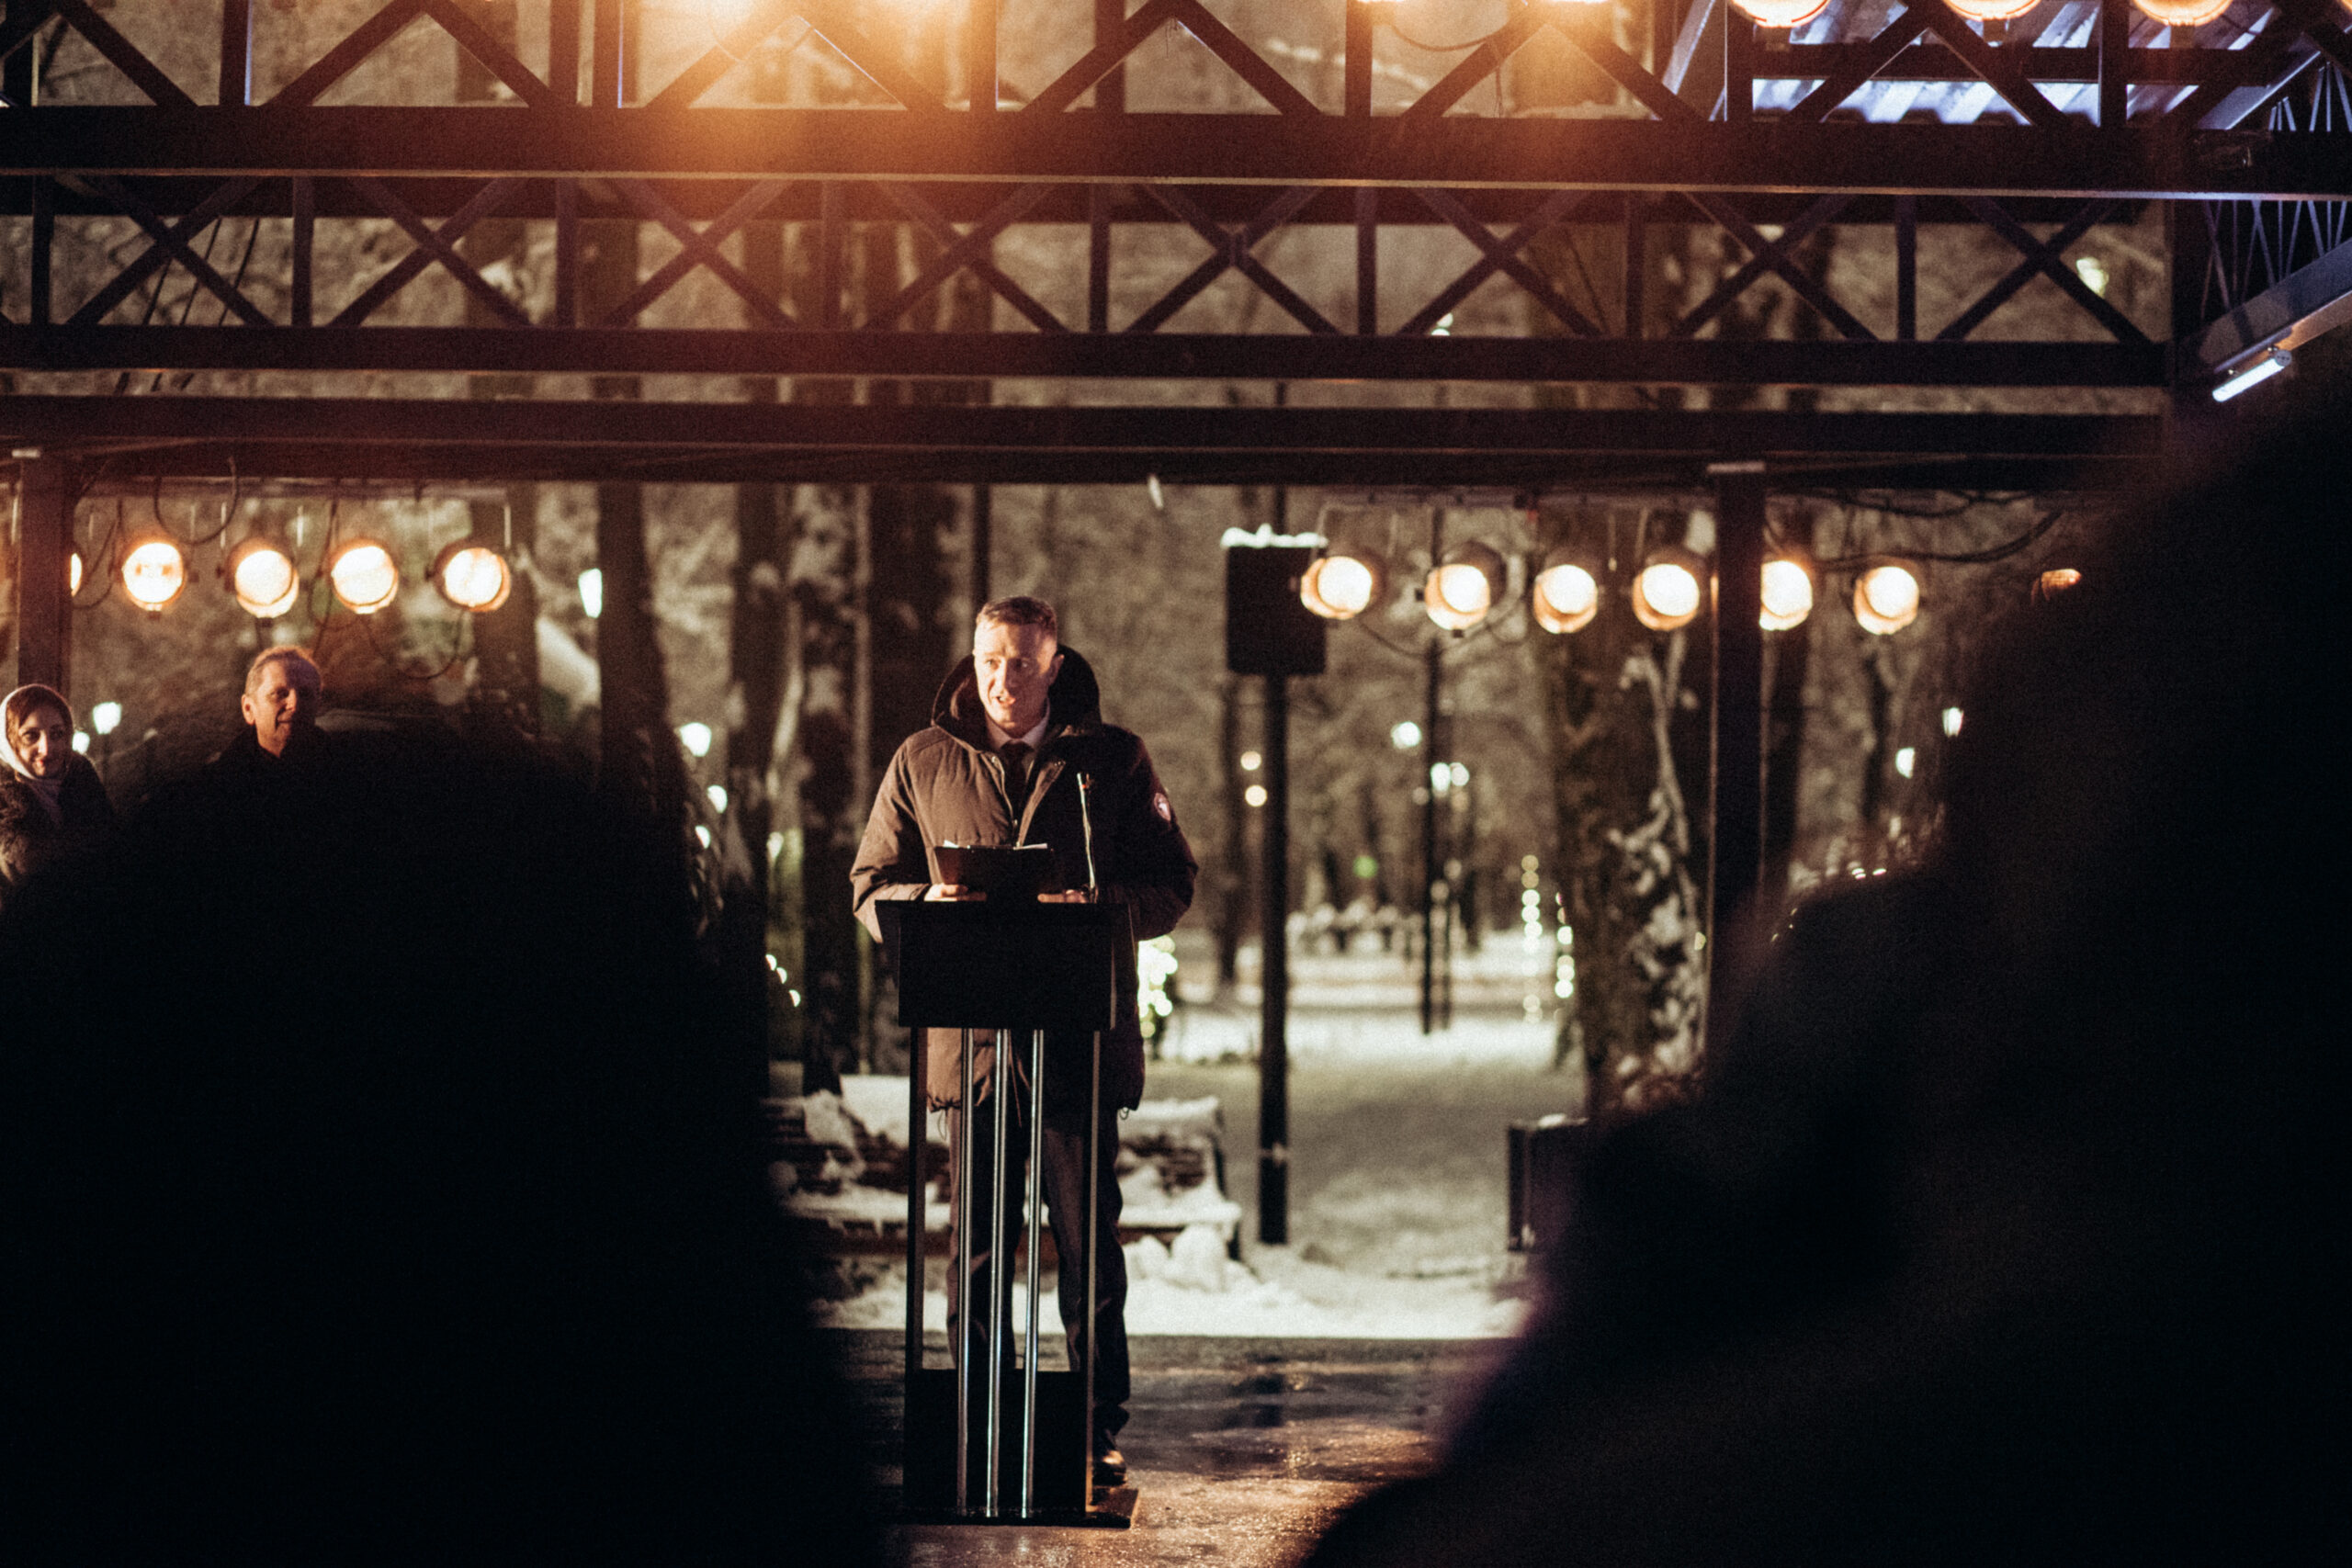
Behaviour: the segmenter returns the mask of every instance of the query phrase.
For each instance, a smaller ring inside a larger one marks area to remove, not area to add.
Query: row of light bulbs
[[[291,553],[275,539],[258,533],[243,540],[224,556],[220,574],[241,607],[257,618],[274,618],[290,611],[300,596],[303,580]],[[499,549],[475,540],[461,539],[446,546],[435,558],[428,576],[444,598],[461,612],[488,613],[503,604],[512,589],[512,569]],[[337,545],[322,561],[322,573],[343,605],[362,615],[375,614],[394,603],[401,584],[399,565],[389,545],[364,536]],[[119,553],[117,574],[126,595],[137,608],[157,615],[179,596],[189,581],[189,559],[180,542],[165,534],[151,531],[130,539]],[[69,592],[79,593],[84,575],[83,558],[75,551],[69,561]]]
[[[2199,27],[2219,19],[2227,10],[2231,0],[2131,0],[2136,10],[2161,26],[2176,28]],[[1816,17],[1827,8],[1830,0],[1731,0],[1736,8],[1761,26],[1776,28],[1794,28]],[[1968,19],[1986,22],[2012,20],[2034,9],[2043,0],[1945,0],[1951,9]]]
[[[1461,633],[1478,626],[1505,597],[1508,572],[1501,554],[1484,543],[1467,542],[1448,548],[1424,581],[1421,598],[1429,618],[1441,628]],[[1694,621],[1703,606],[1710,571],[1702,557],[1682,547],[1668,545],[1649,553],[1629,588],[1632,608],[1640,624],[1656,632],[1673,631]],[[1581,630],[1598,615],[1604,569],[1599,556],[1579,547],[1564,546],[1546,555],[1530,584],[1530,612],[1544,631],[1564,635]],[[1379,556],[1339,547],[1312,561],[1300,580],[1300,600],[1306,609],[1329,620],[1350,620],[1385,601],[1388,570]],[[1875,635],[1891,635],[1914,622],[1921,606],[1923,572],[1913,561],[1892,558],[1870,565],[1857,575],[1852,605],[1858,623]],[[1810,616],[1817,595],[1815,569],[1792,553],[1769,558],[1763,568],[1759,624],[1766,630],[1790,630]]]

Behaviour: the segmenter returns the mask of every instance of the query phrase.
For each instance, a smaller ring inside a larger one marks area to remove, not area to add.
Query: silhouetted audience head
[[[674,895],[649,857],[578,788],[515,767],[390,742],[337,752],[333,786],[242,812],[208,789],[166,795],[88,875],[44,881],[0,915],[0,1559],[15,1563],[797,1562],[865,1556],[860,1452],[803,1319],[799,1278],[766,1191],[755,1096],[762,1063],[730,1058]]]
[[[1465,1422],[1439,1476],[1386,1493],[1340,1524],[1313,1560],[1321,1564],[2334,1561],[2352,1533],[2332,1440],[2346,1377],[2339,1303],[2346,1168],[2340,1001],[2346,811],[2324,762],[2343,741],[2347,413],[2340,394],[2273,428],[2234,463],[2128,511],[2081,564],[2084,582],[2044,604],[1975,682],[1951,768],[1946,843],[1929,869],[1813,903],[1779,934],[1751,981],[1716,1003],[1742,1010],[1697,1101],[1623,1124],[1601,1139],[1575,1188],[1572,1235],[1547,1262],[1549,1298],[1516,1357]]]

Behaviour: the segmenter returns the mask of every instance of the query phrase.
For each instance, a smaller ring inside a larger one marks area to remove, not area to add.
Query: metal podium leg
[[[1007,1241],[1005,1234],[1006,1158],[1009,1137],[1008,1031],[998,1031],[989,1087],[993,1105],[992,1181],[989,1292],[989,1371],[983,1495],[985,1513],[993,1517],[1001,1510],[1000,1468],[1003,1359],[1007,1349],[1005,1318],[1009,1305],[1010,1283],[1006,1267]]]
[[[1092,1035],[1088,1106],[1089,1120],[1085,1179],[1084,1299],[1083,1364],[1080,1395],[1085,1429],[1082,1460],[1081,1507],[1091,1507],[1094,1433],[1094,1396],[1099,1333],[1097,1290],[1100,1194],[1102,1036],[1099,1032]]]
[[[1040,1309],[1040,1218],[1042,1208],[1043,1032],[1030,1032],[1031,1089],[1029,1110],[1029,1139],[1025,1223],[1027,1315],[1025,1328],[1022,1469],[1020,1511],[1024,1518],[1034,1514]]]
[[[956,1372],[956,1511],[959,1516],[968,1513],[971,1371],[968,1353],[971,1331],[972,1214],[973,1140],[976,1128],[973,1030],[961,1030],[961,1095],[958,1103],[956,1236],[956,1317],[953,1337]]]

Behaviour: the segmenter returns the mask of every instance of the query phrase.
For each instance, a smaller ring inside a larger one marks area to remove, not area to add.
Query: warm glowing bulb
[[[2042,0],[1946,0],[1954,11],[1968,18],[1980,21],[1997,21],[2013,19],[2034,8]]]
[[[338,550],[328,570],[335,594],[352,610],[363,615],[373,614],[392,604],[400,587],[397,563],[387,547],[374,540],[360,539]]]
[[[149,612],[158,612],[176,597],[186,585],[186,558],[176,544],[166,538],[151,538],[132,547],[122,559],[120,573],[125,591],[135,605]]]
[[[2080,570],[2070,568],[2054,568],[2040,572],[2035,584],[2035,595],[2047,599],[2077,585],[2083,580]]]
[[[1302,578],[1301,599],[1306,608],[1324,618],[1342,620],[1352,618],[1371,607],[1377,587],[1374,570],[1363,560],[1351,556],[1328,556],[1312,562]]]
[[[506,561],[497,550],[481,544],[459,541],[445,548],[435,563],[434,580],[442,596],[457,608],[472,613],[487,613],[503,605],[512,589],[512,575]]]
[[[300,579],[294,561],[282,548],[265,540],[254,539],[240,545],[230,556],[230,581],[232,592],[242,608],[258,618],[273,618],[291,608],[299,595]]]
[[[1762,569],[1760,626],[1767,630],[1789,630],[1802,624],[1811,613],[1815,600],[1812,575],[1802,563],[1789,558],[1777,558],[1767,561]]]
[[[78,593],[82,584],[85,570],[83,558],[79,551],[71,553],[68,565],[68,579],[69,595]]]
[[[1558,634],[1572,633],[1589,624],[1597,615],[1600,592],[1598,581],[1592,570],[1585,564],[1570,561],[1549,566],[1535,577],[1530,605],[1538,623],[1544,630]]]
[[[1888,563],[1871,568],[1857,581],[1854,599],[1855,616],[1864,629],[1876,635],[1890,635],[1913,623],[1921,605],[1921,587],[1915,570],[1905,564]]]
[[[1490,588],[1485,575],[1475,567],[1456,564],[1439,567],[1435,574],[1435,592],[1440,603],[1458,615],[1483,615],[1490,605]]]
[[[1686,625],[1697,615],[1702,593],[1697,573],[1680,561],[1657,561],[1645,567],[1635,580],[1634,601],[1637,618],[1652,630],[1671,630]]]
[[[1775,28],[1792,28],[1813,18],[1826,9],[1828,0],[1733,0],[1734,6],[1760,26]]]
[[[2149,18],[2167,28],[2179,28],[2199,27],[2219,19],[2228,10],[2230,0],[2132,0],[2132,4]]]

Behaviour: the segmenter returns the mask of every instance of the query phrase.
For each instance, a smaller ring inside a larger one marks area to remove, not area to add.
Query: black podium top
[[[1024,902],[885,900],[876,904],[888,959],[897,977],[899,1021],[902,1026],[1095,1032],[1114,1027],[1116,947],[1132,942],[1128,912],[1123,906]]]

